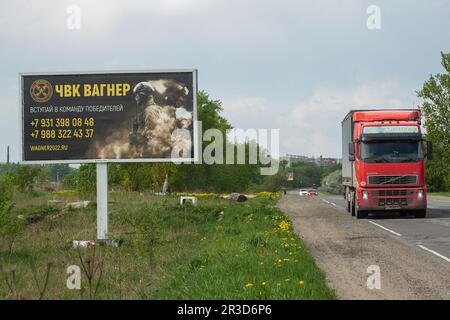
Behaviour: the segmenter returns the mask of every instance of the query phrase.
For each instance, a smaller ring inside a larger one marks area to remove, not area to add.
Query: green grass
[[[96,249],[97,260],[104,263],[102,278],[95,299],[336,299],[334,293],[327,288],[324,276],[316,266],[309,252],[292,231],[285,215],[277,209],[275,199],[260,196],[243,203],[231,203],[226,200],[201,196],[198,206],[179,206],[177,197],[157,197],[149,194],[114,192],[110,196],[115,202],[110,205],[110,238],[123,240],[119,248],[101,246]],[[14,210],[30,216],[40,213],[44,218],[34,223],[28,223],[24,231],[15,242],[10,253],[4,240],[0,244],[0,263],[3,271],[0,275],[0,297],[10,299],[19,298],[34,299],[38,296],[31,265],[35,263],[38,277],[42,283],[48,262],[52,263],[45,299],[88,299],[88,285],[86,277],[82,276],[82,290],[67,290],[66,285],[66,268],[70,265],[81,265],[77,250],[71,247],[72,240],[95,239],[96,216],[95,208],[64,212],[45,205],[50,198],[69,198],[76,201],[74,194],[60,195],[44,193],[30,198],[19,195],[15,197],[21,201]],[[17,290],[9,290],[5,280],[10,279],[14,269]],[[92,255],[93,249],[83,249],[82,256]]]
[[[429,192],[428,194],[433,196],[434,195],[441,196],[445,196],[450,197],[450,192]]]

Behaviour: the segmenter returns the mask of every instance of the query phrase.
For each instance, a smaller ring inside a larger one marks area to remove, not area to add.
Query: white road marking
[[[400,237],[402,236],[401,234],[394,231],[385,227],[370,220],[368,220],[368,222],[381,228],[382,229],[387,231],[391,233]]]
[[[417,246],[424,250],[425,250],[441,258],[450,263],[450,258],[447,257],[442,255],[437,252],[426,247],[422,245],[419,245]]]
[[[336,206],[336,204],[335,203],[331,203],[331,205]]]
[[[322,201],[328,204],[330,204],[330,202],[324,199],[322,199]]]

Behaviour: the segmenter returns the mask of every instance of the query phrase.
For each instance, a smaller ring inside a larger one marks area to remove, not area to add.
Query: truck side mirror
[[[432,148],[432,143],[431,141],[427,141],[427,160],[431,160],[433,159]]]
[[[349,148],[349,161],[354,161],[355,159],[355,147],[353,142],[350,142],[348,146]]]

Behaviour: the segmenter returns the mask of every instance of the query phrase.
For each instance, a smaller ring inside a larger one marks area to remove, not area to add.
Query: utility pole
[[[10,148],[11,147],[7,146],[7,164],[11,163],[10,162]]]

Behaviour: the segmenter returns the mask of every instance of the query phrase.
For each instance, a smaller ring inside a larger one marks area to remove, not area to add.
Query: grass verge
[[[429,192],[428,195],[435,196],[443,196],[450,197],[450,192]]]
[[[71,246],[72,240],[86,240],[94,238],[96,216],[94,207],[80,210],[55,212],[42,205],[55,195],[45,193],[27,202],[23,197],[18,212],[33,216],[33,206],[37,206],[36,210],[44,212],[42,220],[27,225],[10,250],[4,242],[0,243],[0,297],[10,299],[35,299],[39,297],[46,299],[180,299],[336,299],[335,295],[326,285],[324,276],[316,266],[311,255],[294,233],[286,216],[276,206],[276,198],[272,196],[261,196],[242,203],[234,203],[215,197],[200,197],[198,206],[179,206],[177,197],[158,197],[147,194],[117,192],[110,195],[114,202],[110,207],[110,226],[111,238],[124,241],[120,248],[98,246],[94,257],[92,248],[80,250],[81,256]],[[93,277],[91,287],[85,273],[82,273],[81,290],[69,290],[66,285],[68,267],[72,265],[82,266],[82,261],[99,267],[99,272]],[[47,269],[51,273],[45,281]],[[45,294],[40,292],[45,283]]]

